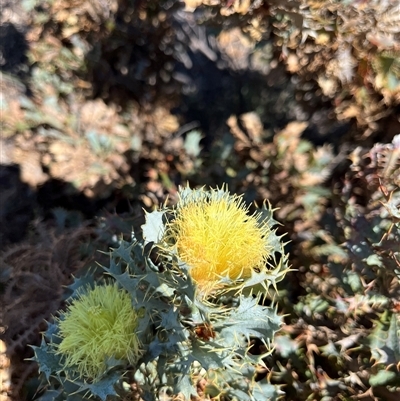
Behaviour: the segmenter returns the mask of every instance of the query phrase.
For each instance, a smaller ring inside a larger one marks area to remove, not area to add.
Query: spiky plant
[[[131,299],[128,293],[114,285],[97,286],[83,294],[79,294],[78,298],[71,303],[66,312],[63,312],[58,320],[59,334],[61,341],[56,347],[56,354],[62,356],[65,367],[70,368],[78,373],[80,377],[86,377],[96,379],[100,377],[107,367],[106,362],[111,355],[119,360],[124,359],[132,364],[136,362],[140,354],[140,342],[135,331],[138,325],[138,312],[133,309]]]
[[[144,400],[157,400],[161,393],[179,395],[187,399],[199,395],[199,389],[209,396],[227,400],[274,400],[279,398],[280,390],[265,379],[256,380],[256,372],[266,369],[263,358],[270,354],[275,332],[279,330],[282,321],[274,305],[264,306],[261,301],[270,286],[276,286],[288,270],[287,259],[281,240],[275,233],[271,207],[267,203],[251,214],[240,196],[232,195],[224,188],[207,191],[203,189],[193,190],[187,187],[179,190],[180,200],[175,208],[164,207],[146,215],[146,222],[143,226],[143,239],[139,241],[133,234],[130,242],[121,240],[118,248],[111,251],[110,266],[103,269],[115,284],[88,284],[91,278],[77,280],[73,287],[72,301],[68,310],[51,324],[40,347],[35,347],[36,360],[56,394],[69,400],[95,395],[104,401],[109,396],[122,397],[133,382]]]
[[[226,285],[220,280],[224,278],[229,281],[238,281],[244,284],[244,279],[249,278],[257,271],[264,271],[267,267],[268,260],[273,250],[270,221],[266,220],[262,212],[256,212],[250,216],[248,207],[244,203],[242,197],[232,195],[223,190],[195,191],[187,190],[181,191],[179,203],[173,213],[172,219],[167,223],[163,240],[165,240],[168,252],[176,253],[179,258],[189,266],[191,277],[200,289],[206,289],[215,290],[219,283]],[[228,285],[229,289],[232,283]]]

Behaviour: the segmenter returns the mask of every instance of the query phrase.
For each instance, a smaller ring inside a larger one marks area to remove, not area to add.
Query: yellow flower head
[[[271,230],[257,212],[251,215],[241,196],[231,195],[223,188],[209,191],[200,190],[196,191],[182,190],[180,199],[174,212],[174,218],[167,224],[166,237],[167,241],[172,241],[175,245],[178,256],[190,267],[190,275],[201,288],[210,288],[222,277],[228,277],[233,280],[250,277],[254,269],[262,269],[272,249],[268,242]]]
[[[65,366],[75,371],[82,377],[91,378],[95,380],[101,376],[107,369],[106,362],[110,359],[125,360],[132,364],[136,362],[140,353],[140,342],[135,331],[138,325],[138,313],[132,308],[130,295],[124,290],[120,289],[115,285],[98,286],[84,294],[82,294],[70,304],[59,320],[59,335],[62,341],[57,347],[56,353],[61,354],[64,358],[63,362]]]

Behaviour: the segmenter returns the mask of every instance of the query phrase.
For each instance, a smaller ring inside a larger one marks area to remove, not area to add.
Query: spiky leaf
[[[150,213],[146,212],[146,221],[144,225],[142,225],[143,235],[144,240],[145,244],[152,243],[159,243],[163,237],[165,228],[164,227],[163,217],[165,213],[164,211],[154,211]]]
[[[380,370],[377,374],[371,376],[369,380],[369,384],[373,387],[381,386],[385,386],[389,385],[391,381],[396,378],[397,374],[395,372],[391,371],[384,370]]]
[[[371,358],[375,360],[375,364],[383,364],[387,366],[394,365],[400,366],[400,344],[398,316],[396,313],[391,314],[387,311],[383,313],[374,330],[369,337],[371,352]]]
[[[107,397],[111,395],[117,396],[114,386],[121,376],[121,372],[115,371],[108,374],[104,376],[99,380],[92,383],[87,383],[82,386],[79,390],[79,392],[83,391],[88,390],[94,395],[98,396],[102,401],[106,401]]]
[[[33,345],[32,347],[34,351],[35,355],[33,359],[38,362],[39,366],[39,371],[45,374],[46,379],[49,380],[51,373],[58,372],[62,369],[61,366],[60,356],[56,355],[50,345],[48,344],[42,339],[41,345],[38,347]]]
[[[275,332],[279,330],[281,323],[281,319],[277,314],[275,309],[258,305],[259,300],[258,297],[252,298],[241,296],[239,306],[231,311],[228,318],[214,324],[215,329],[221,329],[220,334],[224,339],[224,344],[229,347],[234,345],[241,341],[238,336],[241,335],[247,339],[251,337],[256,337],[267,341],[273,338]]]

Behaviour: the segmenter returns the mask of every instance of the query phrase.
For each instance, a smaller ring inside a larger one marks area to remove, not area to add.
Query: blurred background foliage
[[[400,6],[398,1],[218,0],[155,1],[129,0],[24,0],[2,3],[0,58],[1,70],[0,217],[1,221],[0,328],[2,332],[0,364],[1,400],[34,400],[43,392],[34,363],[24,359],[33,356],[28,344],[38,344],[45,322],[64,303],[63,287],[75,276],[108,258],[100,254],[143,223],[142,207],[149,210],[166,201],[175,203],[177,186],[189,182],[192,186],[228,184],[231,192],[244,193],[247,202],[270,200],[286,235],[293,270],[275,294],[268,294],[265,302],[275,301],[286,318],[272,354],[266,361],[270,382],[282,385],[286,400],[398,400],[400,396],[400,189]]]

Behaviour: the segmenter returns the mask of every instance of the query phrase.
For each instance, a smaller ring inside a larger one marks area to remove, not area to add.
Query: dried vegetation
[[[397,400],[400,396],[400,305],[400,11],[398,1],[216,1],[212,0],[160,1],[27,1],[22,2],[24,17],[18,20],[11,12],[8,23],[26,42],[26,58],[13,59],[13,68],[6,62],[1,71],[1,165],[18,165],[21,183],[8,183],[2,170],[1,206],[2,245],[0,281],[1,321],[0,364],[1,400],[31,400],[41,396],[35,364],[23,359],[33,355],[26,344],[38,344],[47,319],[63,305],[64,287],[74,274],[94,265],[94,249],[106,251],[119,237],[140,226],[139,210],[160,205],[168,197],[174,203],[177,185],[190,180],[192,186],[228,184],[231,192],[245,193],[246,201],[270,200],[291,242],[286,246],[294,269],[272,297],[286,316],[285,324],[276,341],[276,352],[266,359],[269,381],[282,386],[286,400]],[[98,219],[84,222],[73,210],[83,210],[80,201],[68,205],[69,211],[55,209],[52,215],[41,202],[41,189],[51,182],[62,183],[62,197],[70,199],[76,192],[89,199]],[[25,209],[28,221],[34,216],[42,222],[29,225],[25,236],[19,222]],[[7,61],[7,48],[1,48]]]

